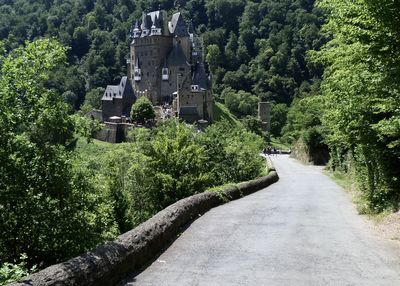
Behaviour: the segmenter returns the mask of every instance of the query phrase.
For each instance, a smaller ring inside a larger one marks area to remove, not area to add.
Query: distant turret
[[[144,37],[149,35],[150,34],[150,30],[149,27],[150,29],[149,25],[150,27],[149,19],[148,15],[145,13],[143,13],[142,18],[141,28],[142,32],[141,36]]]
[[[194,32],[193,23],[191,19],[188,23],[188,28],[187,26],[188,33],[191,39],[193,40]]]
[[[133,31],[133,36],[134,40],[135,38],[139,38],[141,34],[141,30],[140,29],[138,20],[136,20],[135,25]]]
[[[155,15],[153,23],[151,29],[151,35],[161,35],[161,26],[159,17],[156,15]]]

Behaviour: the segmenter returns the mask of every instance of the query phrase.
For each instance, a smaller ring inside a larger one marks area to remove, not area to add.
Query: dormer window
[[[167,81],[169,80],[169,69],[167,68],[163,68],[162,71],[162,80]]]
[[[161,28],[156,28],[154,25],[151,29],[151,35],[161,35]]]
[[[149,30],[148,29],[144,29],[142,32],[142,37],[150,35],[149,34]]]
[[[197,85],[191,85],[191,91],[194,92],[199,92],[199,86]]]
[[[139,30],[134,30],[134,37],[135,39],[140,37],[141,35],[141,31]]]
[[[136,67],[135,66],[134,73],[134,80],[137,81],[141,81],[141,69]]]

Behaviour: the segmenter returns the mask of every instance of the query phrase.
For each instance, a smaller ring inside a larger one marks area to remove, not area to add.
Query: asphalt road
[[[286,156],[273,157],[273,161],[280,177],[280,181],[266,189],[244,198],[213,209],[194,222],[167,250],[142,272],[129,280],[125,285],[210,285],[332,285],[400,285],[400,251],[396,246],[377,237],[363,218],[359,216],[345,193],[323,173],[321,167],[305,166]]]

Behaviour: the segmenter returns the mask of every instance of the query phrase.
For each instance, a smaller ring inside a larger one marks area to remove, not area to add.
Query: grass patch
[[[338,171],[333,172],[331,171],[327,171],[327,174],[341,187],[349,194],[352,201],[354,203],[359,214],[366,215],[371,219],[375,220],[378,216],[376,214],[372,214],[368,207],[368,202],[363,196],[362,192],[358,189],[357,184],[355,177],[351,174]]]
[[[231,113],[225,105],[221,103],[215,102],[214,105],[214,119],[216,122],[220,121],[225,120],[231,124],[234,125],[239,126],[242,124],[241,123],[237,117]]]
[[[216,192],[224,190],[231,187],[235,187],[236,185],[237,184],[229,183],[228,184],[220,185],[222,186],[217,186],[206,189],[205,193],[206,192]]]
[[[79,138],[78,142],[77,143],[76,152],[80,154],[80,156],[101,156],[105,153],[107,152],[115,149],[117,145],[115,144],[110,143],[101,141],[94,139],[90,140],[92,141],[88,143],[86,138]]]
[[[271,143],[270,143],[272,147],[282,151],[289,151],[291,148],[289,144],[283,142],[278,138],[273,138],[272,136],[271,141]]]
[[[88,143],[86,138],[79,138],[76,149],[76,156],[77,154],[76,160],[78,164],[83,165],[92,170],[99,172],[104,169],[104,166],[107,154],[112,151],[119,147],[119,145],[101,141],[93,139]]]
[[[205,193],[206,192],[212,192],[216,194],[224,203],[226,203],[230,201],[230,199],[223,191],[228,188],[235,187],[236,185],[237,184],[227,183],[229,184],[220,185],[222,186],[217,186],[206,189]]]

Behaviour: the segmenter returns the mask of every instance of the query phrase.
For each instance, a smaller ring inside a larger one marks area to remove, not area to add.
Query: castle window
[[[197,85],[191,85],[191,91],[194,92],[199,92],[199,86]]]
[[[139,68],[135,68],[134,71],[134,80],[136,81],[140,81],[141,79],[141,69]]]
[[[166,81],[169,80],[169,73],[168,68],[163,68],[162,71],[162,80]]]
[[[185,71],[185,68],[184,67],[180,67],[179,70],[181,71]]]

